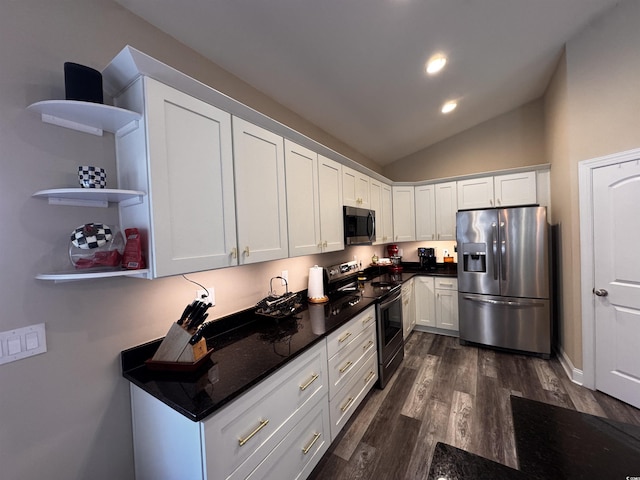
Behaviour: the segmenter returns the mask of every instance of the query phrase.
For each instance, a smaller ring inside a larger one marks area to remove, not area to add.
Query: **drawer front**
[[[375,324],[375,307],[373,306],[361,313],[353,319],[346,323],[337,330],[328,336],[326,340],[327,344],[327,354],[329,358],[333,357],[336,353],[345,348],[363,331],[372,324]]]
[[[361,367],[348,384],[346,384],[334,398],[330,400],[331,440],[333,441],[344,426],[364,397],[374,385],[378,378],[378,368],[377,355],[373,354],[367,358]]]
[[[327,397],[325,396],[313,411],[299,422],[256,469],[247,476],[244,472],[234,472],[233,479],[272,480],[293,479],[303,479],[307,477],[328,449],[331,441],[330,432],[329,409]]]
[[[245,462],[249,462],[245,468],[252,471],[283,438],[288,432],[283,426],[290,419],[294,423],[306,415],[319,399],[328,393],[327,359],[325,346],[321,343],[301,357],[266,379],[219,412],[204,422],[207,478],[225,478]]]
[[[435,277],[435,289],[452,290],[456,290],[457,292],[458,286],[456,278],[441,278]]]
[[[347,384],[351,378],[355,375],[362,364],[371,353],[377,352],[375,324],[371,324],[346,347],[329,359],[329,390],[331,399],[335,396],[343,385]]]

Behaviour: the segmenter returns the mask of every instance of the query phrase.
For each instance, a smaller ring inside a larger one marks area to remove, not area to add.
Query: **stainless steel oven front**
[[[379,300],[376,306],[376,313],[378,344],[379,382],[379,387],[384,388],[390,378],[402,362],[404,355],[404,348],[402,324],[402,310],[401,289],[398,287],[390,291],[388,295]]]

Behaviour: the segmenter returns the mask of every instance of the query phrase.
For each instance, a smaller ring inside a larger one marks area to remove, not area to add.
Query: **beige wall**
[[[547,94],[545,103],[547,126],[548,150],[552,168],[551,185],[554,220],[560,225],[563,300],[561,333],[563,348],[575,366],[579,369],[583,368],[582,349],[582,325],[580,297],[580,244],[578,188],[578,161],[639,147],[640,77],[640,29],[640,1],[626,0],[616,6],[567,43],[565,57],[559,66]]]
[[[544,142],[543,111],[543,100],[536,100],[447,139],[386,166],[383,171],[384,175],[394,181],[415,181],[444,178],[468,174],[535,165],[546,163]]]
[[[48,353],[0,366],[0,478],[10,480],[73,479],[123,480],[134,479],[128,382],[120,376],[119,351],[164,335],[198,288],[180,277],[149,281],[137,279],[104,279],[58,284],[36,280],[35,275],[66,259],[69,233],[77,226],[94,220],[111,224],[118,219],[115,206],[107,209],[54,206],[31,196],[37,190],[75,185],[77,165],[92,164],[103,166],[115,177],[114,136],[96,137],[43,123],[25,108],[35,101],[64,98],[63,62],[73,61],[101,70],[127,43],[211,85],[311,137],[370,167],[372,163],[273,101],[108,0],[4,0],[0,17],[0,149],[2,201],[0,205],[0,282],[0,331],[45,322]],[[267,294],[269,278],[287,268],[293,291],[306,288],[309,267],[316,263],[324,265],[355,256],[369,260],[376,248],[355,247],[343,252],[193,274],[188,277],[215,288],[217,304],[212,313],[215,318],[251,306]]]

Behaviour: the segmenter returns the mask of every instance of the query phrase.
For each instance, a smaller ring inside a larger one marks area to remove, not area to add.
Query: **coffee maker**
[[[426,271],[436,271],[436,261],[435,248],[418,247],[419,269]]]

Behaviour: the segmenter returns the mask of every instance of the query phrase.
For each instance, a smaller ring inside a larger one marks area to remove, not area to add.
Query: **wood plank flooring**
[[[443,442],[518,469],[513,425],[509,396],[515,395],[640,426],[640,411],[607,395],[578,386],[569,380],[557,359],[548,360],[469,346],[461,346],[456,338],[414,331],[406,342],[404,362],[384,390],[372,390],[309,477],[311,480],[332,479],[418,480],[426,479],[436,442]]]

